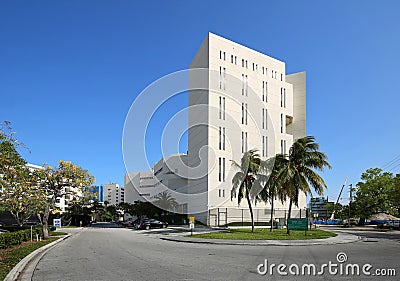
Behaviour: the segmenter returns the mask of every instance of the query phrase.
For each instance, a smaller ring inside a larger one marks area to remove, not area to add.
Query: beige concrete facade
[[[204,68],[207,74],[193,74],[189,83],[190,88],[197,88],[189,91],[189,116],[188,161],[189,167],[197,167],[196,171],[189,171],[188,194],[204,193],[190,202],[188,207],[189,213],[196,214],[196,218],[208,224],[214,224],[210,216],[215,210],[227,208],[233,212],[248,208],[245,200],[239,206],[235,197],[231,201],[232,178],[236,172],[231,166],[231,160],[240,161],[244,151],[251,149],[257,149],[264,160],[278,153],[287,153],[294,140],[306,136],[306,76],[304,72],[286,75],[285,63],[276,59],[209,32],[190,65],[191,69]],[[306,198],[302,194],[299,199],[299,208],[293,212],[306,208]],[[277,201],[275,207],[282,210],[287,209],[287,205]],[[269,208],[268,204],[257,204],[256,209],[265,210]]]

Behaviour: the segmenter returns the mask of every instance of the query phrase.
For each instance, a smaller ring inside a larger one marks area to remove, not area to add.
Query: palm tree
[[[263,187],[259,195],[260,199],[265,202],[269,202],[271,204],[270,231],[273,232],[274,212],[274,200],[279,199],[282,203],[286,201],[286,193],[284,188],[281,188],[277,181],[279,172],[284,166],[286,162],[286,156],[283,154],[277,154],[276,156],[261,162],[260,174],[259,177],[261,182],[264,183]]]
[[[245,152],[241,160],[241,163],[239,164],[232,159],[232,166],[239,170],[234,176],[232,180],[232,186],[233,184],[231,195],[232,193],[231,200],[232,200],[233,195],[238,194],[238,204],[240,204],[244,196],[247,201],[250,213],[251,219],[252,228],[252,232],[254,232],[254,222],[253,211],[251,201],[257,199],[258,194],[253,188],[253,184],[256,182],[258,170],[259,170],[261,160],[259,155],[255,149]]]
[[[158,207],[164,210],[170,211],[175,209],[174,208],[179,205],[178,204],[175,198],[171,196],[171,194],[167,191],[163,191],[153,196],[154,200],[155,198],[156,200],[152,202]]]
[[[323,171],[325,167],[331,168],[331,166],[327,160],[327,155],[324,153],[319,151],[319,146],[315,141],[315,139],[312,135],[296,140],[290,149],[288,157],[282,162],[282,167],[276,172],[278,173],[277,180],[289,199],[289,211],[287,219],[290,219],[292,206],[293,202],[298,207],[298,199],[300,192],[312,195],[311,186],[318,195],[322,195],[324,190],[327,186],[322,177],[316,172],[313,170]],[[290,234],[290,230],[288,228],[286,233]]]

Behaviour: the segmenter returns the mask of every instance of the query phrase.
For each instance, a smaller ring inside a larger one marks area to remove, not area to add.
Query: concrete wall
[[[287,126],[287,131],[294,136],[295,139],[301,138],[306,136],[306,72],[301,72],[287,75],[287,81],[293,85],[293,122]]]

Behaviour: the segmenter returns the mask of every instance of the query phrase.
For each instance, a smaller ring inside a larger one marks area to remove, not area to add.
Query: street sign
[[[194,223],[195,219],[195,217],[194,216],[190,216],[189,219],[189,220],[190,223]]]
[[[288,229],[291,230],[303,230],[307,231],[308,229],[308,219],[306,218],[290,218],[292,219],[288,219]]]
[[[194,223],[190,222],[189,227],[191,228],[189,229],[194,229],[195,225]]]
[[[53,219],[53,226],[56,227],[61,227],[61,219]]]

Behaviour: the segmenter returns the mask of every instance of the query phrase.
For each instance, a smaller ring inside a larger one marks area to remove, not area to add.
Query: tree
[[[16,220],[19,225],[21,225],[29,219],[33,215],[35,215],[43,209],[46,198],[44,194],[37,187],[34,183],[33,177],[28,169],[23,166],[15,166],[13,169],[13,175],[12,180],[5,179],[6,184],[0,188],[0,210],[10,212]]]
[[[354,201],[352,204],[352,209],[354,209],[356,215],[360,217],[360,224],[363,224],[367,218],[374,214],[382,212],[394,214],[398,212],[396,209],[398,205],[399,191],[398,185],[396,189],[396,180],[392,173],[386,172],[379,168],[369,168],[361,176],[361,181],[357,183],[357,189],[355,193]]]
[[[133,216],[137,216],[139,219],[143,217],[145,217],[149,218],[154,217],[155,214],[159,214],[162,210],[151,203],[152,202],[135,201],[133,205],[129,206],[129,208],[128,213]]]
[[[17,151],[17,147],[26,147],[16,139],[14,138],[15,132],[13,132],[11,126],[11,122],[5,121],[0,127],[0,175],[4,175],[7,174],[9,168],[17,166],[22,166],[26,164],[26,162]]]
[[[15,132],[13,132],[10,123],[6,121],[0,128],[0,211],[9,211],[16,220],[19,225],[23,224],[27,220],[33,215],[34,215],[43,207],[43,203],[44,198],[42,193],[38,190],[34,184],[35,180],[33,175],[26,166],[26,162],[21,156],[17,150],[18,147],[23,146],[18,140],[14,138]]]
[[[323,179],[314,169],[321,171],[323,171],[325,167],[331,168],[325,153],[319,151],[319,145],[315,142],[315,138],[312,136],[305,137],[295,141],[289,151],[289,154],[287,158],[282,160],[283,164],[279,167],[277,179],[278,182],[284,190],[289,199],[289,210],[287,219],[290,220],[292,206],[294,203],[298,207],[298,199],[300,192],[312,195],[311,186],[318,195],[322,195],[324,190],[327,186]],[[287,230],[287,234],[291,234],[289,228]]]
[[[126,213],[132,215],[130,214],[134,211],[133,210],[134,205],[130,203],[126,202],[119,202],[121,203],[117,204],[117,208],[124,213]]]
[[[48,221],[50,213],[55,207],[56,199],[65,196],[72,197],[81,195],[84,187],[90,186],[93,184],[94,180],[93,176],[87,171],[76,165],[75,165],[68,161],[64,161],[60,160],[58,167],[54,168],[44,165],[42,170],[35,171],[39,179],[38,185],[47,198],[44,211],[43,220],[43,231],[44,239],[48,239]]]
[[[153,196],[153,199],[155,199],[152,203],[159,208],[168,211],[174,210],[178,205],[178,204],[175,198],[167,191],[163,191]]]
[[[11,182],[16,180],[16,176],[15,169],[19,167],[25,166],[26,162],[17,151],[17,147],[21,144],[12,136],[16,133],[12,131],[10,122],[5,121],[0,127],[0,188],[7,186]]]
[[[109,205],[106,207],[101,211],[100,210],[100,215],[103,221],[119,220],[120,215],[119,209],[117,206],[113,205]]]
[[[400,174],[397,174],[393,179],[393,183],[390,188],[389,191],[389,196],[388,196],[390,203],[389,201],[392,210],[391,211],[392,214],[398,217],[400,217]]]
[[[93,215],[92,220],[97,220],[99,216],[99,214],[104,208],[103,204],[96,200],[94,200],[91,204],[90,209]]]
[[[328,214],[332,214],[335,210],[336,208],[334,207],[336,207],[334,203],[332,202],[327,202],[324,208],[325,210],[326,219],[328,219],[331,217],[328,217]]]
[[[240,165],[232,159],[232,166],[239,171],[233,176],[232,182],[232,195],[237,194],[238,204],[240,204],[242,199],[245,197],[249,208],[251,219],[252,228],[252,232],[254,232],[254,221],[252,205],[252,201],[257,199],[258,192],[252,188],[257,179],[257,174],[260,167],[260,157],[256,150],[250,150],[247,152],[245,152],[241,160]]]
[[[274,224],[274,201],[278,199],[283,203],[286,199],[286,194],[277,181],[278,176],[278,172],[282,169],[285,162],[285,155],[281,154],[277,154],[275,157],[268,159],[264,161],[261,161],[259,178],[262,183],[264,183],[262,190],[259,195],[260,199],[265,202],[269,202],[271,206],[271,211],[270,224],[271,222],[270,230],[272,233]]]

